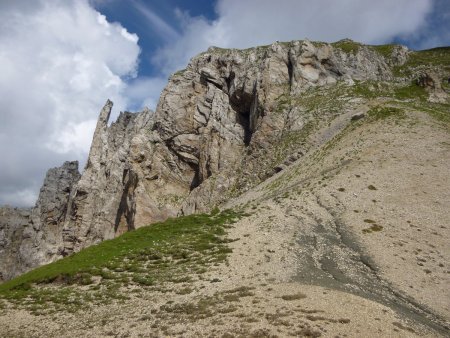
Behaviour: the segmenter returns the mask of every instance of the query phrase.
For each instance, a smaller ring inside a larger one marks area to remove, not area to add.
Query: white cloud
[[[145,107],[153,109],[157,106],[158,100],[161,92],[164,87],[167,83],[167,77],[162,76],[160,77],[140,77],[130,82],[125,90],[125,96],[127,97],[129,104],[128,108],[133,111],[141,111]]]
[[[61,130],[56,132],[51,136],[49,141],[44,145],[56,153],[62,154],[73,153],[77,154],[77,158],[83,158],[91,144],[93,134],[96,126],[97,120],[91,118],[90,120],[82,121],[78,123],[70,122]]]
[[[8,197],[6,203],[6,205],[13,206],[23,206],[21,205],[30,206],[34,206],[36,202],[36,192],[34,189],[28,188],[23,188],[25,189],[15,190],[8,193]]]
[[[164,20],[155,13],[150,8],[139,1],[135,0],[131,0],[131,4],[148,20],[148,22],[152,29],[157,31],[161,37],[167,40],[174,40],[180,38],[180,36],[176,30],[172,27]]]
[[[127,87],[125,80],[136,76],[140,50],[137,36],[130,33],[118,23],[110,23],[84,0],[68,1],[48,0],[44,1],[5,1],[0,4],[0,116],[0,157],[0,203],[27,205],[35,198],[45,172],[49,167],[61,165],[63,160],[84,159],[89,149],[93,131],[98,114],[106,99],[111,98],[115,104],[115,112],[126,108],[127,102],[124,92]]]
[[[183,35],[160,49],[152,60],[166,72],[172,72],[180,68],[184,68],[189,58],[212,45],[222,47],[245,48],[257,45],[269,44],[277,40],[286,41],[306,38],[316,40],[329,42],[347,38],[366,43],[376,44],[386,42],[398,35],[412,34],[425,23],[426,16],[432,8],[433,0],[317,0],[313,1],[307,0],[219,0],[216,7],[217,19],[211,22],[201,17],[191,17],[186,13],[181,13],[178,9],[178,17],[183,28]]]

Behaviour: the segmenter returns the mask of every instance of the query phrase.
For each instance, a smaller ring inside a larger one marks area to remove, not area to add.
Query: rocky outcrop
[[[129,162],[131,143],[136,134],[143,130],[148,122],[150,115],[147,111],[137,114],[121,113],[117,121],[108,127],[109,118],[113,103],[108,100],[100,114],[94,134],[93,140],[84,173],[70,194],[66,221],[63,230],[64,249],[62,254],[67,255],[82,246],[87,245],[109,238],[113,238],[115,234],[134,229],[135,191],[138,181],[137,176]]]
[[[78,169],[78,162],[66,162],[60,167],[48,170],[35,207],[27,209],[10,208],[6,207],[0,208],[0,253],[2,258],[0,262],[0,273],[2,279],[8,279],[37,266],[51,262],[60,257],[63,250],[62,232],[67,210],[69,196],[74,184],[81,178]]]
[[[279,107],[283,98],[298,95],[312,87],[332,85],[339,81],[348,79],[361,80],[386,80],[393,76],[384,58],[369,47],[361,46],[355,54],[349,54],[328,44],[315,44],[309,41],[295,41],[291,43],[275,43],[271,45],[243,50],[224,50],[213,47],[206,52],[193,59],[185,70],[174,75],[163,92],[155,114],[155,127],[164,140],[170,140],[181,159],[190,162],[197,175],[193,190],[183,204],[182,213],[205,211],[227,199],[231,188],[237,186],[238,174],[257,175],[261,167],[261,158],[256,154],[262,149],[269,149],[286,128],[303,128],[304,123],[292,124],[290,120],[291,111]],[[238,190],[246,189],[250,186],[239,186]],[[252,152],[256,156],[246,156]],[[263,178],[260,174],[256,181]]]
[[[428,72],[424,72],[420,74],[417,80],[417,84],[422,87],[426,89],[429,94],[428,101],[435,103],[446,103],[449,99],[449,95],[444,91],[442,87],[440,78],[438,74],[429,70]]]
[[[21,264],[19,256],[20,243],[21,243],[23,236],[23,231],[28,224],[30,219],[30,209],[23,209],[7,207],[1,207],[0,212],[0,282],[10,279],[20,273],[17,269]]]
[[[390,57],[391,58],[387,60],[388,64],[392,65],[393,66],[401,66],[405,64],[407,62],[410,52],[407,47],[400,45],[398,45],[393,47]]]
[[[189,180],[180,176],[177,170],[178,161],[175,154],[169,152],[166,145],[156,133],[152,132],[153,120],[153,113],[149,110],[134,114],[126,112],[121,113],[117,121],[108,127],[108,122],[113,102],[108,101],[100,114],[85,171],[70,195],[67,217],[63,232],[65,255],[97,242],[114,237],[126,231],[176,215],[177,203],[171,196],[181,196],[189,191]]]
[[[330,86],[340,82],[352,84],[354,80],[389,80],[392,75],[387,59],[370,47],[360,45],[352,54],[330,44],[316,43],[304,40],[240,50],[226,50],[214,47],[192,59],[185,70],[175,73],[162,93],[156,112],[147,110],[137,113],[122,112],[116,122],[108,125],[113,102],[108,101],[100,113],[86,167],[80,178],[74,162],[66,163],[63,167],[50,170],[36,206],[30,213],[8,210],[4,227],[4,238],[23,238],[11,251],[18,269],[2,268],[7,278],[127,231],[180,214],[206,211],[250,187],[242,178],[251,177],[252,185],[277,171],[264,159],[281,135],[288,130],[301,130],[307,123],[299,111],[283,103],[291,97],[298,96],[313,87]],[[404,62],[406,53],[403,49],[398,52],[398,63]]]

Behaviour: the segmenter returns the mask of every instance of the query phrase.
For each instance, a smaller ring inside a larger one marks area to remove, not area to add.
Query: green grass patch
[[[374,84],[375,86],[375,82],[371,81],[372,82],[363,82],[355,81],[355,83],[349,90],[351,95],[355,95],[359,97],[366,98],[375,98],[381,96],[379,91],[375,89]]]
[[[121,298],[120,288],[131,283],[139,286],[150,287],[155,284],[164,282],[185,283],[191,280],[188,274],[194,274],[201,268],[224,261],[231,250],[226,245],[226,227],[245,215],[228,210],[221,213],[184,216],[128,232],[118,237],[87,248],[73,255],[36,269],[0,285],[0,297],[14,302],[46,304],[50,303],[57,304],[73,303],[80,306],[84,303],[101,303],[108,300]],[[76,288],[82,285],[89,285],[91,291],[81,294]],[[97,284],[93,285],[95,279]]]
[[[343,51],[348,54],[350,53],[355,54],[357,53],[360,47],[360,44],[351,40],[345,39],[333,43],[331,44],[333,47],[341,49]]]
[[[400,108],[384,106],[385,107],[379,106],[375,106],[377,107],[372,108],[367,112],[368,116],[375,120],[379,120],[389,118],[402,118],[406,117],[404,110]]]
[[[383,230],[383,226],[376,224],[372,224],[371,227],[363,229],[362,232],[366,234],[372,233],[374,232],[378,232]]]
[[[418,67],[433,67],[440,66],[449,71],[450,71],[450,47],[440,47],[427,50],[411,52],[406,63],[404,65],[400,66],[394,68],[394,74],[399,75],[411,75],[414,69]]]
[[[393,94],[394,98],[401,99],[418,99],[424,101],[428,98],[428,94],[424,88],[417,85],[415,81],[410,84],[411,85],[395,88],[395,89]]]
[[[370,99],[382,97],[388,97],[400,100],[411,100],[424,102],[428,99],[428,94],[424,88],[417,85],[416,81],[413,81],[406,85],[390,85],[387,83],[371,81],[355,81],[355,85],[348,89],[348,95],[361,97],[362,98]]]
[[[450,104],[428,104],[428,106],[426,107],[420,107],[422,110],[426,112],[436,120],[440,122],[445,126],[450,129]]]
[[[384,57],[386,58],[390,58],[394,49],[396,45],[394,44],[388,44],[384,45],[379,45],[371,46],[374,50]]]

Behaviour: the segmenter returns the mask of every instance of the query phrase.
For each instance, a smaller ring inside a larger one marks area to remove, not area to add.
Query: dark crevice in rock
[[[250,108],[250,129],[253,134],[256,131],[257,127],[258,120],[259,118],[264,116],[264,112],[259,104],[257,86],[256,82],[255,82],[253,87],[253,91],[252,100]]]
[[[289,81],[289,91],[291,91],[293,80],[293,65],[292,60],[289,54],[288,56],[287,67],[288,71]]]
[[[323,59],[321,62],[321,64],[324,68],[338,77],[340,77],[344,75],[336,66],[330,59]]]
[[[234,91],[232,95],[230,95],[230,103],[233,110],[237,112],[236,118],[238,123],[241,125],[244,131],[244,143],[247,147],[250,144],[252,136],[256,128],[256,123],[259,116],[261,115],[258,103],[258,96],[255,82],[252,94],[250,94],[241,89]]]
[[[240,113],[244,113],[249,112],[252,104],[253,99],[253,95],[246,92],[242,89],[236,89],[230,96],[230,102],[231,106],[236,112]]]
[[[134,218],[136,210],[136,205],[135,200],[134,191],[138,183],[138,175],[130,169],[124,169],[122,183],[123,181],[123,190],[119,207],[116,217],[115,224],[115,231],[116,235],[120,234],[126,231],[132,230],[135,228],[134,223]]]
[[[242,127],[244,131],[244,139],[243,139],[245,146],[248,146],[250,143],[252,135],[252,132],[250,126],[250,112],[244,112],[242,113],[238,113],[237,116],[237,121]]]
[[[206,86],[208,82],[212,84],[219,89],[222,90],[223,88],[222,84],[208,74],[204,72],[201,72],[200,77],[200,83]]]
[[[225,80],[227,87],[227,93],[229,94],[231,92],[233,84],[233,81],[235,77],[235,74],[232,70],[229,75]]]
[[[190,187],[190,191],[191,191],[198,187],[201,183],[199,168],[198,166],[191,165],[191,166],[194,170],[195,174],[191,182]]]

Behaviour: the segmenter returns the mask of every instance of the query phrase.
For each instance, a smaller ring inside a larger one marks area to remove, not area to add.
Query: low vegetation
[[[379,45],[371,46],[371,48],[372,48],[384,57],[387,58],[391,57],[393,51],[396,45],[394,44],[387,44],[385,45]]]
[[[0,286],[0,297],[15,304],[26,303],[29,310],[36,312],[47,310],[60,310],[75,311],[86,305],[92,305],[108,302],[115,299],[120,301],[129,297],[121,293],[121,287],[152,287],[156,285],[161,290],[165,282],[174,283],[190,283],[192,274],[200,279],[207,266],[223,262],[230,250],[227,246],[226,227],[244,215],[230,210],[220,213],[193,215],[171,219],[132,231],[112,240],[108,240],[83,250],[73,255],[29,272]]]
[[[351,40],[345,39],[344,39],[331,44],[333,47],[338,48],[342,50],[346,53],[350,53],[355,54],[357,53],[360,47],[360,44]]]
[[[399,76],[412,75],[416,69],[421,68],[440,66],[444,66],[444,70],[450,71],[450,47],[440,47],[427,50],[411,52],[409,55],[407,62],[403,65],[394,68],[394,73]]]

